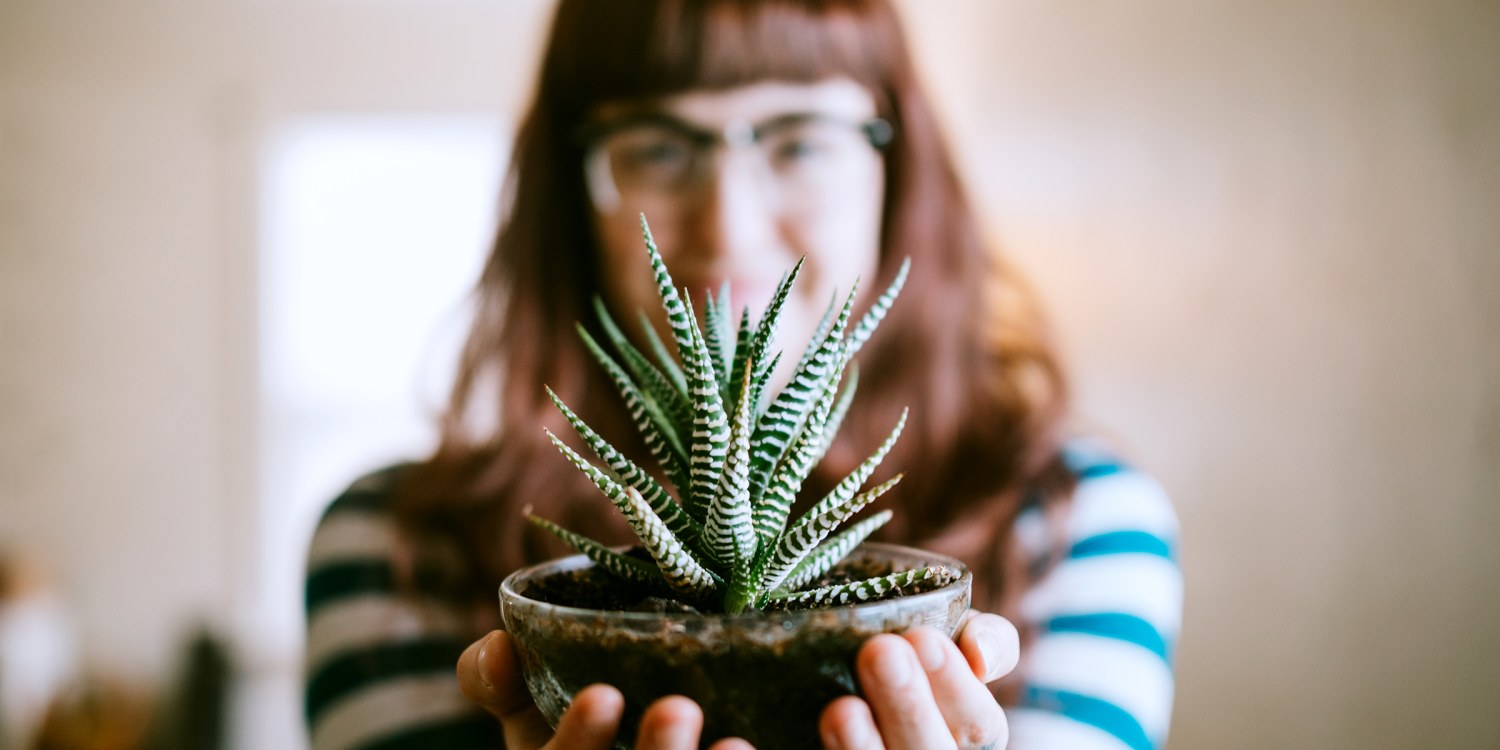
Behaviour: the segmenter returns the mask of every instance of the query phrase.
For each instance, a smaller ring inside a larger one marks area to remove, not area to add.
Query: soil
[[[556,605],[610,611],[633,611],[663,613],[701,613],[715,611],[706,603],[686,603],[664,596],[665,592],[619,579],[595,567],[558,574],[531,582],[523,592],[528,597]],[[859,558],[842,562],[820,577],[798,589],[807,590],[886,575],[896,571],[889,560]],[[911,595],[938,588],[923,581],[910,586],[889,591],[881,599]],[[649,560],[643,548],[630,549],[627,554]]]

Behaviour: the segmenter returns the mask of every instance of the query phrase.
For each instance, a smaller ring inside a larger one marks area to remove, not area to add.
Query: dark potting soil
[[[595,567],[563,572],[532,581],[522,593],[528,597],[556,605],[610,611],[634,611],[664,613],[698,613],[714,611],[710,602],[688,603],[671,598],[666,592],[619,579]],[[821,577],[803,586],[800,590],[807,590],[887,575],[896,571],[891,561],[865,558],[856,558],[839,563]],[[923,581],[906,587],[889,591],[881,600],[916,594],[938,587]],[[650,560],[643,548],[635,547],[626,553],[632,556]]]

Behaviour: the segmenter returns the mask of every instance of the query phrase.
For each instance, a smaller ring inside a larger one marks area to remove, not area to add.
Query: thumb
[[[465,696],[501,721],[503,725],[508,748],[539,748],[551,738],[552,730],[534,704],[523,680],[519,662],[512,641],[507,633],[496,630],[470,645],[459,658],[457,672],[460,687]]]

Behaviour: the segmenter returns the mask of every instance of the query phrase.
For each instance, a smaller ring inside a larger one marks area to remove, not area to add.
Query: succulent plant
[[[784,274],[764,314],[753,323],[747,308],[734,323],[727,285],[717,298],[707,294],[700,328],[687,292],[678,293],[642,216],[645,244],[676,347],[674,358],[641,311],[650,358],[628,340],[598,298],[593,304],[618,360],[579,324],[581,339],[619,391],[637,428],[675,493],[601,437],[548,388],[553,402],[605,467],[596,466],[548,430],[552,442],[622,513],[652,559],[621,553],[534,515],[530,521],[554,533],[609,573],[705,611],[741,612],[750,609],[793,609],[863,602],[945,585],[958,577],[956,572],[938,565],[806,590],[892,516],[888,510],[829,535],[900,481],[901,475],[860,491],[902,432],[906,412],[874,453],[802,516],[788,523],[793,502],[804,481],[828,448],[852,400],[859,374],[850,361],[884,318],[907,276],[909,260],[894,281],[846,335],[858,281],[840,307],[834,299],[797,363],[789,383],[772,398],[768,386],[781,356],[770,349],[782,309],[803,261]]]

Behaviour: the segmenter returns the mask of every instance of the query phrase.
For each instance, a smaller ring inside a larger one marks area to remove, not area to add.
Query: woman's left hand
[[[821,715],[820,730],[825,747],[831,750],[995,750],[1006,747],[1008,731],[1007,719],[986,684],[1012,671],[1020,656],[1017,630],[1009,621],[992,614],[971,614],[955,643],[933,627],[919,627],[900,636],[884,634],[868,640],[857,657],[857,672],[865,698],[849,696],[834,701]]]

